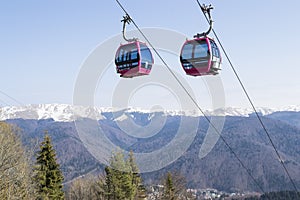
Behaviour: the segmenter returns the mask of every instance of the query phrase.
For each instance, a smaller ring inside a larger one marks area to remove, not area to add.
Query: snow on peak
[[[0,120],[13,119],[19,118],[28,119],[47,119],[51,118],[57,121],[73,121],[79,117],[90,118],[99,120],[101,119],[105,119],[104,113],[119,113],[116,115],[114,115],[115,120],[123,121],[128,118],[130,113],[145,113],[150,114],[147,118],[151,118],[151,114],[155,113],[161,113],[166,116],[200,116],[204,115],[199,111],[193,110],[194,111],[171,110],[153,109],[149,110],[138,108],[132,108],[132,107],[120,109],[121,108],[101,107],[101,108],[82,106],[77,106],[65,104],[39,104],[37,105],[14,106],[6,107],[0,107]],[[236,108],[229,107],[220,109],[212,110],[205,110],[204,113],[208,116],[214,115],[215,116],[248,116],[254,113],[253,109]],[[300,112],[300,106],[287,106],[289,107],[278,108],[280,109],[261,108],[257,108],[257,111],[262,115],[267,115],[279,111],[289,111]]]
[[[19,118],[28,119],[38,119],[36,120],[45,119],[49,119],[51,118],[56,121],[74,121],[78,117],[85,117],[90,118],[101,119],[104,117],[98,113],[100,112],[96,108],[86,107],[79,107],[66,104],[39,104],[37,105],[14,106],[8,107],[4,107],[0,108],[0,120],[13,119]]]

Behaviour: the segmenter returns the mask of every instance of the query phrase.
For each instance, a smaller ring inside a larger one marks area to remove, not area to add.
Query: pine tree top
[[[35,170],[36,176],[35,178],[38,186],[39,194],[42,198],[46,197],[50,199],[63,199],[64,197],[64,193],[62,190],[63,186],[62,183],[64,178],[61,171],[60,170],[60,166],[57,161],[55,149],[53,148],[52,143],[50,136],[46,132],[43,142],[41,142],[40,147],[40,151],[38,151],[37,155],[36,164],[36,168]]]

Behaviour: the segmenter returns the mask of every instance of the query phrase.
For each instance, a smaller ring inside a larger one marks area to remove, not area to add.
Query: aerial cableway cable
[[[6,106],[11,106],[3,100],[0,99],[0,103]]]
[[[185,92],[195,105],[198,109],[203,115],[204,117],[215,131],[220,137],[221,139],[238,161],[242,167],[246,170],[247,173],[251,178],[257,187],[264,193],[266,193],[253,176],[250,171],[242,161],[229,144],[221,134],[218,130],[214,124],[212,124],[209,118],[201,108],[198,104],[197,102],[192,96],[172,70],[162,57],[143,32],[138,26],[132,18],[131,17],[131,21],[136,28],[144,38],[149,45],[165,66]],[[129,16],[129,14],[119,1],[120,0],[116,0],[116,1],[125,14]]]
[[[228,55],[219,38],[214,29],[212,29],[212,31],[218,42],[225,56],[228,61],[230,66],[234,73],[242,89],[248,100],[251,105],[252,109],[253,109],[258,120],[267,136],[273,148],[274,149],[279,160],[287,175],[295,190],[299,194],[298,190],[296,186],[296,185],[291,177],[289,172],[280,155],[268,131],[259,114],[244,85],[241,80]],[[209,24],[209,20],[207,17],[203,11],[204,16]],[[199,0],[196,0],[200,8],[201,8],[201,4],[200,4]]]
[[[0,93],[5,96],[12,100],[16,103],[20,105],[20,106],[25,105],[20,101],[18,100],[4,92],[0,90]],[[3,102],[6,104],[8,103]]]

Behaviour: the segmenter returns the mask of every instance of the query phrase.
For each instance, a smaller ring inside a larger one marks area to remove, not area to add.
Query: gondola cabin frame
[[[150,50],[147,46],[146,43],[138,41],[133,41],[135,42],[130,42],[119,47],[116,53],[115,58],[116,71],[120,74],[120,77],[129,78],[145,75],[149,75],[151,70],[154,63],[154,59],[152,54]]]
[[[202,38],[197,38],[190,40],[188,40],[183,44],[180,55],[180,59],[181,65],[187,75],[195,76],[212,75],[217,75],[219,70],[221,69],[221,63],[222,59],[221,56],[220,51],[214,40],[208,37],[200,37]]]

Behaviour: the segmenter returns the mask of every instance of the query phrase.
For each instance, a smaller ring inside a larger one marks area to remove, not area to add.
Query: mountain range
[[[90,127],[91,121],[97,121],[105,135],[112,143],[124,150],[131,150],[142,155],[155,151],[172,144],[173,140],[178,137],[178,129],[183,130],[180,139],[185,137],[193,132],[189,124],[197,123],[195,133],[187,147],[181,155],[172,162],[166,164],[163,168],[143,173],[142,175],[145,183],[150,184],[158,183],[163,175],[168,171],[177,171],[186,177],[187,183],[190,188],[214,188],[225,191],[260,191],[260,187],[265,191],[273,191],[293,189],[291,184],[276,155],[267,136],[253,112],[249,109],[228,108],[205,112],[207,116],[225,120],[221,133],[223,139],[218,139],[210,152],[204,157],[199,157],[199,152],[209,129],[209,124],[206,118],[196,111],[150,111],[133,108],[120,109],[83,107],[55,104],[47,104],[43,105],[32,105],[16,107],[0,107],[0,119],[9,123],[14,124],[20,128],[20,135],[25,145],[30,149],[37,150],[38,144],[42,139],[46,129],[52,138],[62,170],[64,174],[66,183],[79,176],[89,173],[101,173],[104,166],[89,148],[88,150],[86,143],[80,135],[77,120],[81,120],[87,133],[96,138],[97,131]],[[272,109],[262,108],[258,109],[262,119],[290,174],[296,185],[300,188],[300,106],[291,106],[283,109]],[[140,127],[141,135],[151,128],[156,134],[145,137],[135,137],[138,133],[131,135],[126,132],[127,125],[133,123]],[[229,149],[228,144],[249,171],[244,169]],[[149,160],[149,164],[159,165],[158,160]],[[177,151],[162,155],[171,157],[176,154]],[[182,126],[182,120],[189,125]],[[252,180],[248,173],[252,175],[256,182]],[[162,122],[155,125],[154,121]],[[155,129],[159,125],[163,126]],[[178,149],[182,148],[178,144]]]
[[[91,107],[77,106],[66,104],[37,104],[35,105],[13,106],[0,107],[0,120],[13,119],[19,118],[26,119],[48,119],[52,118],[56,121],[60,121],[64,122],[73,121],[78,117],[104,119],[105,117],[102,113],[115,113],[119,112],[128,113],[151,113],[156,111],[147,110],[138,108],[122,108],[100,107]],[[236,108],[228,107],[214,110],[204,110],[205,114],[209,116],[247,116],[252,115],[254,111],[250,108]],[[300,105],[296,105],[294,106],[290,106],[279,108],[257,108],[257,111],[262,115],[269,115],[273,113],[280,112],[300,112]],[[204,115],[200,112],[195,110],[189,111],[167,110],[159,110],[156,112],[162,112],[166,115],[171,116],[201,116]],[[122,120],[122,118],[118,119],[113,120]]]

